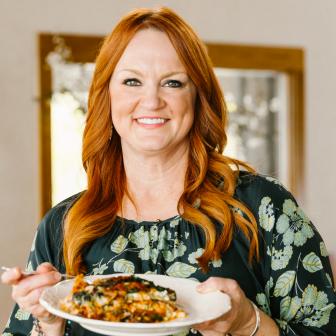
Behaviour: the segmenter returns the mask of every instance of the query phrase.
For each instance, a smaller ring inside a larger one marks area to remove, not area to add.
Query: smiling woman
[[[13,297],[17,302],[5,333],[20,335],[86,335],[95,335],[77,324],[52,315],[41,306],[38,301],[43,289],[58,282],[60,278],[58,271],[69,274],[156,273],[181,278],[191,278],[203,283],[199,286],[199,293],[218,291],[227,292],[231,301],[231,310],[216,319],[197,325],[187,333],[209,336],[230,334],[243,336],[268,335],[336,335],[336,298],[329,259],[320,235],[290,194],[277,180],[258,174],[247,164],[223,155],[227,140],[225,131],[227,112],[222,93],[205,47],[189,25],[168,8],[153,9],[138,9],[126,15],[106,39],[97,58],[95,71],[90,91],[83,145],[83,163],[88,179],[88,189],[53,207],[44,218],[38,229],[35,246],[30,255],[29,264],[38,271],[36,275],[25,278],[19,268],[10,270],[2,276],[3,282],[13,285]]]

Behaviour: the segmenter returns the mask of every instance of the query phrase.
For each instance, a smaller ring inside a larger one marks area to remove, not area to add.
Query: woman
[[[163,8],[157,10],[138,9],[125,16],[106,39],[98,56],[89,98],[89,107],[83,145],[83,162],[88,178],[88,189],[52,208],[40,224],[28,263],[29,268],[36,268],[39,274],[25,279],[17,267],[3,274],[2,281],[13,285],[13,297],[17,303],[4,335],[27,335],[32,329],[32,335],[94,335],[78,326],[51,315],[39,305],[38,299],[44,287],[55,284],[61,278],[58,272],[97,274],[121,272],[140,273],[152,272],[174,276],[194,278],[200,281],[199,292],[221,290],[231,297],[232,309],[224,316],[197,326],[189,332],[205,335],[336,335],[336,298],[331,277],[331,269],[324,245],[317,231],[297,205],[292,196],[275,180],[255,174],[247,165],[222,155],[226,142],[225,126],[226,110],[223,98],[204,45],[187,24],[171,10]],[[248,171],[239,171],[239,166]]]

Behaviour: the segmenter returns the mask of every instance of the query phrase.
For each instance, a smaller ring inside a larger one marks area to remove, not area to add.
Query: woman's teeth
[[[161,124],[165,123],[166,120],[162,118],[138,118],[137,121],[138,123],[143,124],[153,125],[157,124]]]

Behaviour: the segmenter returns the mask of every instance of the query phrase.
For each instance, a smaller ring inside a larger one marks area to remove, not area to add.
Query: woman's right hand
[[[36,270],[37,274],[26,276],[23,275],[21,269],[17,267],[11,269],[3,273],[0,280],[5,284],[12,285],[12,297],[17,303],[21,309],[32,314],[36,318],[40,321],[41,326],[44,332],[48,335],[60,335],[64,327],[64,320],[51,314],[38,302],[44,288],[52,286],[61,280],[61,275],[54,266],[49,263],[43,263],[38,266]]]

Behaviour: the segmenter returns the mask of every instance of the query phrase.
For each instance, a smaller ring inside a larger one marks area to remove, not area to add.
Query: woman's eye
[[[180,81],[176,80],[170,80],[168,81],[163,85],[166,86],[175,88],[183,86],[182,85],[182,83]]]
[[[131,79],[127,79],[123,81],[123,85],[124,84],[128,86],[139,86],[140,84],[140,83],[137,79],[133,78],[129,78]]]

